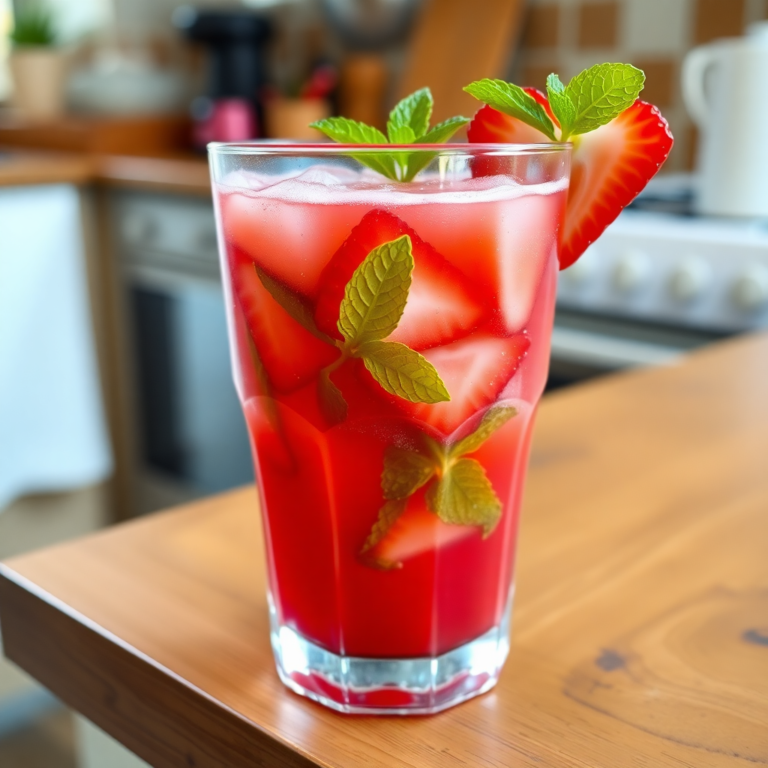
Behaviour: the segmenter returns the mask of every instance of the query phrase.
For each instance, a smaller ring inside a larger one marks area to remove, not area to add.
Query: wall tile
[[[743,33],[745,18],[745,7],[744,0],[695,0],[695,4],[693,24],[693,43],[698,44],[705,43],[717,38],[739,35]]]
[[[690,31],[692,0],[625,0],[622,17],[623,39],[622,47],[630,53],[677,53],[686,47],[690,38]]]
[[[559,39],[560,6],[555,4],[531,6],[526,14],[522,41],[522,45],[528,48],[539,48],[554,47],[558,45]]]
[[[654,104],[662,110],[673,105],[677,95],[678,67],[676,59],[646,59],[632,58],[631,62],[645,72],[646,78],[645,86],[641,94],[641,98]]]
[[[618,30],[619,14],[619,4],[617,0],[611,0],[606,2],[584,2],[579,9],[579,25],[578,44],[580,48],[609,48],[616,47],[619,42]]]

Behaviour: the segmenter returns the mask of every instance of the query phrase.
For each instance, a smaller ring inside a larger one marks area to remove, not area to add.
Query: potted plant
[[[57,44],[57,35],[53,18],[49,10],[40,4],[20,3],[17,7],[14,27],[10,33],[11,53],[9,61],[14,87],[13,100],[15,105],[25,116],[35,118],[48,118],[61,114],[64,106],[64,87],[67,68],[65,54]]]

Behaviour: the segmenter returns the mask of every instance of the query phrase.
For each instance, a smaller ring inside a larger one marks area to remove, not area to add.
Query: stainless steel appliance
[[[126,191],[113,196],[113,214],[117,227],[118,249],[128,293],[129,326],[136,386],[139,459],[135,474],[139,513],[253,481],[253,469],[246,427],[232,381],[212,205],[208,198],[178,195],[172,196]]]
[[[624,211],[574,267],[560,274],[552,357],[552,385],[557,385],[627,366],[666,363],[685,351],[725,336],[768,326],[768,220],[743,220],[697,216],[690,214],[695,179],[689,175],[672,175],[655,180],[630,208]]]

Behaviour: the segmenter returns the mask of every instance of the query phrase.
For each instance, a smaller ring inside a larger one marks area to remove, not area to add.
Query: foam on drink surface
[[[522,184],[510,176],[498,175],[473,178],[468,170],[441,178],[439,174],[423,174],[423,179],[406,183],[384,181],[382,176],[366,169],[360,172],[345,168],[326,165],[316,165],[297,175],[268,175],[242,171],[232,172],[218,185],[223,193],[236,193],[288,203],[322,205],[342,205],[347,204],[389,207],[431,204],[453,204],[484,203],[513,199],[529,195],[550,195],[568,188],[568,178],[540,183]]]

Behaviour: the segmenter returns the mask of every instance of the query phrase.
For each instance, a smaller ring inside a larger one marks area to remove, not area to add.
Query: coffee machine
[[[244,9],[208,10],[183,6],[174,12],[173,23],[189,40],[200,43],[208,48],[209,56],[207,95],[196,99],[192,104],[193,126],[193,143],[202,150],[209,141],[241,141],[257,138],[261,135],[261,113],[259,97],[266,81],[264,49],[272,34],[270,22],[262,16]]]

